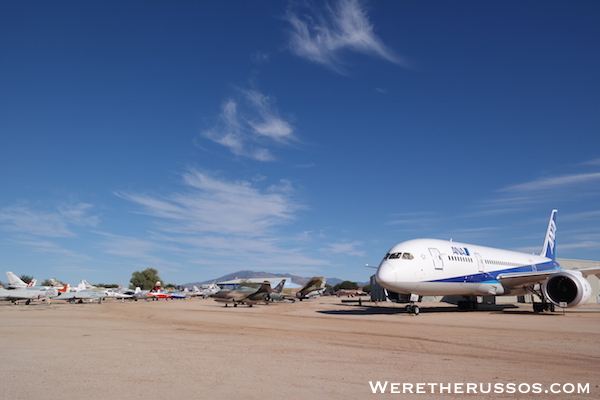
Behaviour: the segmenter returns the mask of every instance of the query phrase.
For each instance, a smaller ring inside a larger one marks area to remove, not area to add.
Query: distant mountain
[[[243,270],[235,272],[220,277],[200,282],[191,282],[180,285],[189,287],[196,286],[200,286],[203,284],[209,284],[215,281],[220,282],[235,279],[235,277],[240,279],[247,278],[277,278],[290,277],[293,283],[299,285],[304,285],[311,277],[305,277],[289,274],[282,274],[263,272],[259,272],[248,270]],[[333,278],[326,278],[326,283],[333,286],[344,281],[341,279]],[[356,282],[360,285],[368,284],[368,282],[364,283]]]

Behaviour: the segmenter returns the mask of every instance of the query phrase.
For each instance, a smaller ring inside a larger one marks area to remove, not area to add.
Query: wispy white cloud
[[[118,193],[119,196],[141,207],[140,213],[156,218],[147,238],[131,238],[105,235],[110,239],[106,245],[109,253],[135,259],[159,267],[166,264],[160,260],[176,261],[180,265],[209,265],[213,268],[259,268],[263,270],[279,270],[286,265],[298,270],[306,270],[329,264],[324,260],[311,256],[298,239],[283,234],[283,227],[295,220],[297,212],[305,208],[294,200],[294,189],[288,181],[283,180],[269,186],[265,177],[260,176],[253,181],[229,181],[208,173],[191,169],[182,175],[183,188],[176,192],[162,196],[143,194],[132,194]]]
[[[366,10],[359,0],[337,0],[334,5],[326,2],[322,10],[315,5],[309,5],[307,10],[300,10],[291,6],[284,17],[291,25],[289,48],[298,56],[323,65],[339,73],[344,73],[345,67],[342,55],[345,51],[357,52],[381,58],[390,62],[402,65],[406,65],[405,61],[384,45],[374,32],[373,26],[370,22]]]
[[[90,212],[93,207],[91,204],[79,203],[77,204],[63,204],[50,211],[42,210],[35,210],[28,206],[19,205],[6,207],[0,210],[0,227],[6,230],[37,236],[48,237],[74,237],[73,227],[96,227],[100,221],[99,215],[91,215]]]
[[[254,89],[239,89],[240,99],[228,99],[223,105],[218,119],[218,123],[213,127],[202,132],[201,136],[225,147],[235,155],[246,157],[259,161],[271,161],[275,159],[268,146],[275,145],[288,145],[297,140],[293,127],[289,121],[281,117],[277,108],[275,98],[264,94]]]
[[[222,234],[230,234],[256,237],[264,235],[273,227],[289,222],[295,218],[295,212],[303,207],[293,201],[292,196],[293,190],[289,182],[283,181],[262,190],[252,186],[251,182],[243,181],[232,182],[218,179],[208,174],[195,170],[190,170],[182,176],[188,190],[184,192],[174,193],[163,199],[148,195],[130,194],[118,194],[122,197],[144,207],[144,213],[162,219],[165,223],[160,228],[171,233],[190,234],[212,232]]]
[[[522,193],[530,193],[539,191],[556,190],[561,190],[568,187],[584,183],[590,183],[596,181],[600,181],[600,173],[596,172],[597,173],[589,173],[565,175],[552,177],[548,177],[535,180],[507,187],[499,190],[502,193],[511,193],[515,194]]]
[[[589,160],[581,163],[580,165],[585,166],[600,166],[600,158],[594,158],[596,159]]]
[[[483,201],[480,205],[481,210],[474,214],[485,215],[520,212],[528,209],[532,204],[551,203],[552,208],[565,201],[571,202],[592,196],[600,196],[600,173],[595,171],[590,173],[567,174],[545,177],[509,186],[496,190],[496,194],[493,198]]]

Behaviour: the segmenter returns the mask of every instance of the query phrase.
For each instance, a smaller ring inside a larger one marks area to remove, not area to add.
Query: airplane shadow
[[[406,313],[404,304],[393,307],[385,307],[366,305],[351,305],[343,304],[340,306],[347,307],[346,309],[332,310],[320,310],[315,312],[328,315],[381,315],[408,314]],[[462,310],[452,306],[446,307],[442,306],[420,307],[420,314],[437,313],[447,313],[466,312],[470,313],[485,312],[496,312],[500,313],[510,309],[518,309],[519,307],[508,304],[501,305],[482,305],[476,310]],[[513,312],[527,314],[533,314],[533,310],[529,312],[521,310]]]

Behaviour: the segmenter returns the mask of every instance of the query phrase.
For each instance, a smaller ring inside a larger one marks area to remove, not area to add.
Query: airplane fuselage
[[[554,260],[543,256],[437,239],[416,239],[400,243],[391,248],[378,267],[376,277],[378,284],[391,291],[403,294],[432,295],[452,295],[475,296],[513,295],[524,294],[526,289],[519,288],[507,289],[496,279],[499,274],[507,273],[541,271],[558,271],[562,269]]]

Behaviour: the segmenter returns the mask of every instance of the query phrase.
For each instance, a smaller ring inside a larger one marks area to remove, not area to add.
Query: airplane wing
[[[518,288],[533,285],[531,284],[541,283],[549,276],[559,271],[553,270],[551,271],[536,271],[521,273],[511,273],[499,274],[496,279],[505,287],[510,288]]]
[[[516,288],[523,287],[538,283],[542,283],[546,278],[555,273],[560,272],[556,270],[549,271],[536,271],[520,273],[511,273],[499,274],[496,279],[504,286],[510,288]],[[591,275],[595,275],[600,278],[600,267],[592,267],[590,268],[563,270],[561,271],[578,271],[585,277]]]
[[[588,268],[578,269],[576,270],[579,271],[584,275],[582,276],[586,277],[590,275],[594,275],[599,278],[600,278],[600,267],[592,267]]]

